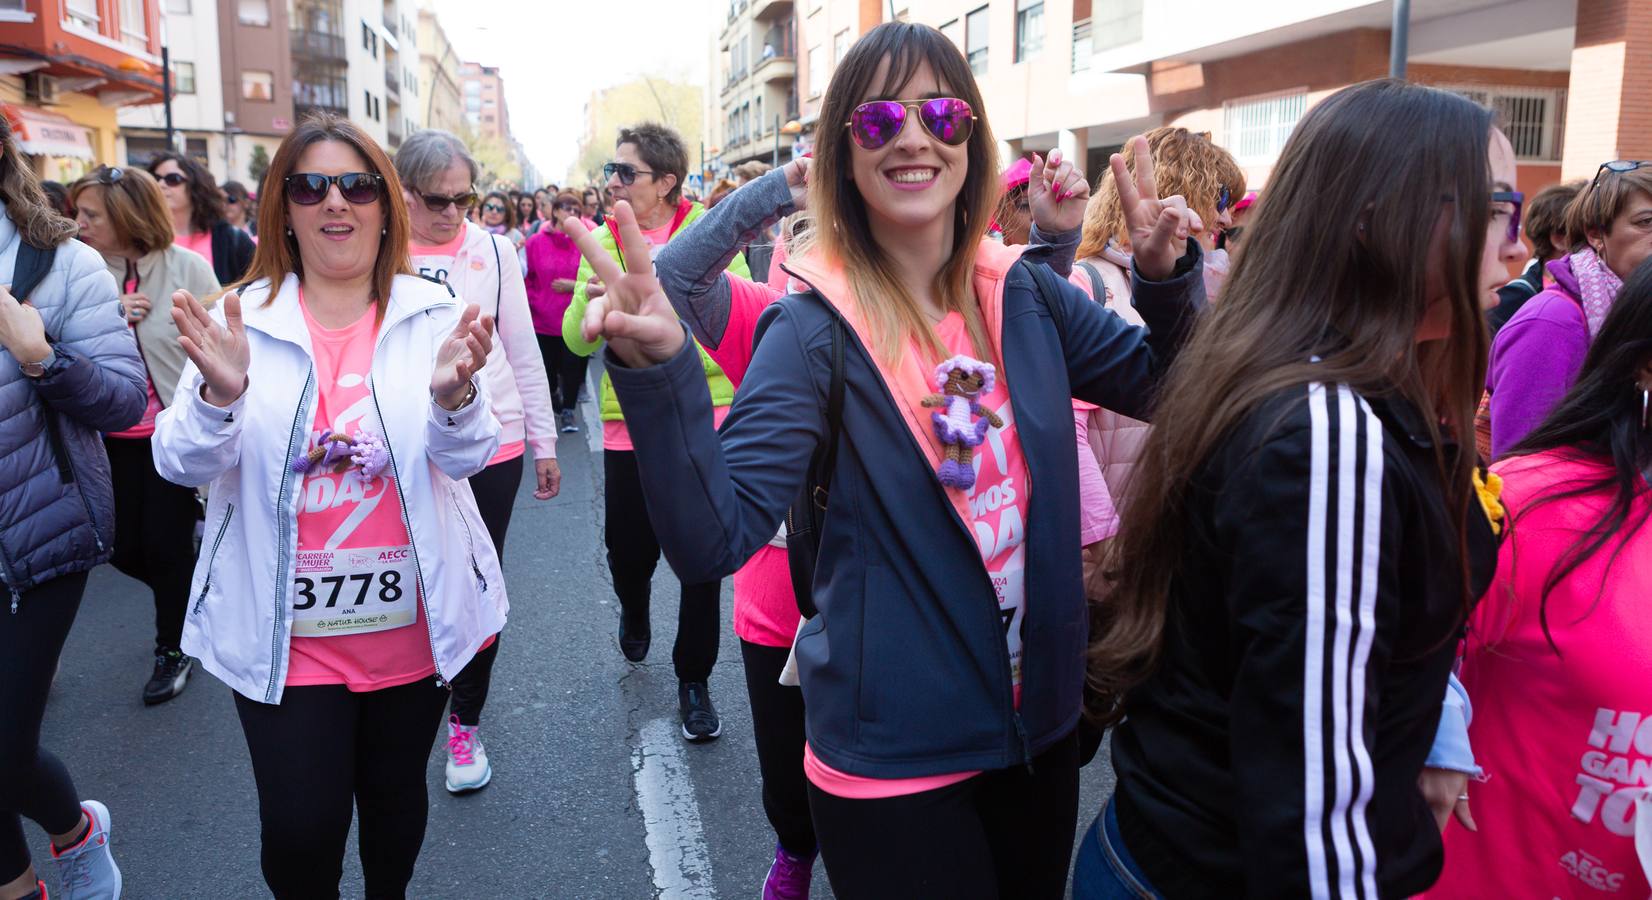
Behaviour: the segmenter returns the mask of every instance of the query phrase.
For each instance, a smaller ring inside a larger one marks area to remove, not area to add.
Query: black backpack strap
[[[1093,264],[1086,262],[1081,262],[1076,264],[1085,271],[1092,286],[1092,299],[1099,303],[1105,303],[1107,299],[1107,290],[1104,279],[1099,269]]]
[[[843,320],[834,314],[831,318],[831,369],[827,401],[825,438],[819,450],[817,464],[811,466],[812,484],[810,492],[811,500],[822,513],[826,508],[832,476],[835,471],[837,451],[841,429],[845,387],[845,341]]]

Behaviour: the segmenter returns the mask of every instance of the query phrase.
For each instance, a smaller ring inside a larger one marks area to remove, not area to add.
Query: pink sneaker
[[[491,778],[491,769],[486,752],[475,727],[467,727],[460,724],[457,715],[449,717],[448,759],[445,770],[447,791],[458,794],[476,791],[486,786]]]
[[[775,852],[775,859],[765,881],[762,900],[805,900],[809,897],[815,853],[802,856],[792,855],[777,842]]]

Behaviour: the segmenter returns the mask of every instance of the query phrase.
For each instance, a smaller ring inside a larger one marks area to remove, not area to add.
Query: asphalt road
[[[424,850],[408,896],[419,898],[758,898],[775,841],[764,816],[738,646],[729,626],[731,598],[725,581],[725,630],[711,691],[724,725],[721,739],[692,747],[679,738],[671,648],[677,585],[663,561],[656,577],[653,651],[645,665],[625,662],[615,643],[618,615],[603,555],[600,451],[587,444],[588,429],[562,439],[563,493],[550,502],[534,501],[525,478],[509,536],[505,565],[512,608],[481,729],[495,771],[490,786],[475,795],[451,797],[443,786],[444,745],[439,740],[429,767],[430,817]],[[152,604],[142,586],[105,567],[93,574],[47,713],[43,742],[67,761],[83,796],[107,802],[113,819],[112,844],[132,900],[268,897],[260,872],[258,820],[253,778],[229,688],[198,669],[184,695],[159,707],[144,708],[139,696],[152,664]],[[1104,757],[1084,771],[1080,834],[1112,787]],[[352,835],[342,888],[345,897],[360,897],[362,884]],[[36,867],[50,872],[45,836],[29,825]],[[817,865],[813,897],[831,897],[823,869]]]

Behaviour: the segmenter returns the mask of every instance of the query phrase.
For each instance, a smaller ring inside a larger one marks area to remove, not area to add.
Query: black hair
[[[194,232],[201,233],[207,232],[220,221],[224,219],[223,199],[215,180],[206,167],[191,157],[173,152],[162,152],[153,157],[146,168],[154,176],[159,166],[168,161],[174,162],[188,181],[191,210],[191,227]]]

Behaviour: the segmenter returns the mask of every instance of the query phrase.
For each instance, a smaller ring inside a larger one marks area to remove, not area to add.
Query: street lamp
[[[790,120],[782,126],[780,116],[776,114],[775,121],[775,145],[772,160],[771,168],[778,168],[780,164],[779,158],[782,134],[796,135],[802,132],[802,124],[796,120]]]

